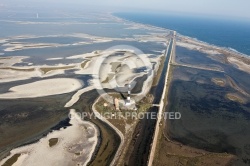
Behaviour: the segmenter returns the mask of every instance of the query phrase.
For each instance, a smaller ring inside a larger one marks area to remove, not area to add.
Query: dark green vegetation
[[[49,146],[51,147],[55,146],[58,142],[58,138],[51,138],[49,141]]]
[[[128,117],[126,117],[126,113],[133,113],[131,112],[137,113],[141,113],[145,112],[151,107],[152,107],[153,96],[149,94],[148,95],[138,102],[137,101],[136,106],[137,110],[129,110],[125,107],[122,105],[118,106],[120,107],[120,110],[115,110],[115,108],[114,104],[108,103],[107,102],[107,101],[102,98],[100,98],[99,97],[98,102],[95,103],[95,109],[100,113],[103,115],[105,115],[105,113],[114,114],[119,113],[120,115],[115,118],[108,119],[108,121],[112,124],[120,131],[121,131],[125,138],[127,138],[128,131],[126,131],[126,127],[133,124],[134,123],[136,123],[140,120],[137,118],[132,116]],[[118,93],[111,93],[109,95],[120,100],[123,100],[124,95],[122,95]],[[106,102],[107,106],[103,106]],[[132,97],[133,99],[133,94]]]
[[[14,155],[5,162],[2,166],[12,166],[18,159],[21,155],[22,154],[16,154]]]
[[[96,149],[95,155],[93,156],[93,160],[91,161],[89,165],[93,166],[104,165],[108,165],[112,162],[114,155],[115,155],[120,143],[120,138],[112,128],[108,125],[100,120],[96,118],[86,118],[86,120],[88,120],[92,122],[99,128],[100,132],[99,145]],[[99,94],[96,90],[92,90],[92,91],[87,92],[82,95],[79,100],[74,106],[77,112],[84,112],[93,113],[92,110],[92,106],[95,101],[99,96]]]
[[[141,119],[137,126],[133,135],[133,139],[129,145],[129,149],[131,149],[128,153],[128,159],[126,163],[126,165],[147,165],[148,160],[150,152],[151,145],[153,138],[155,128],[156,120],[157,119],[145,118]],[[153,104],[160,104],[160,102],[165,84],[165,80],[170,56],[172,50],[168,48],[168,52],[165,53],[164,60],[161,64],[160,69],[161,74],[156,76],[154,82],[155,87],[153,85],[150,91],[150,95],[154,96]],[[150,107],[147,112],[155,114],[158,113],[159,109],[158,107]],[[169,48],[172,48],[173,41],[171,40]]]
[[[34,71],[35,69],[34,68],[30,68],[24,69],[20,68],[6,67],[1,67],[0,69],[12,70],[21,71]]]
[[[40,70],[45,74],[46,74],[51,71],[62,69],[71,69],[75,67],[76,66],[64,66],[60,67],[41,67]]]

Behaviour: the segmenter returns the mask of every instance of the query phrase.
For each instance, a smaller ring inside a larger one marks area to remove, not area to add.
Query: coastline
[[[239,56],[250,59],[250,55],[249,55],[242,53],[239,51],[233,48],[227,47],[221,47],[214,44],[203,41],[193,37],[186,36],[181,34],[177,31],[176,30],[177,36],[178,36],[190,39],[190,40],[198,42],[198,43],[207,45],[216,49],[220,49],[226,51],[230,53],[237,54]],[[174,29],[170,29],[156,26],[151,24],[147,24],[141,23],[134,21],[126,19],[123,18],[115,15],[115,13],[112,13],[112,16],[119,19],[119,20],[123,20],[126,24],[127,21],[127,23],[131,23],[137,25],[138,23],[138,25],[147,27],[155,29],[167,31],[166,30],[172,31],[176,31]]]
[[[64,107],[69,107],[74,106],[75,103],[79,100],[81,96],[85,94],[85,92],[92,91],[90,90],[95,89],[89,85],[88,87],[81,89],[78,90],[65,105]],[[197,42],[201,44],[205,44],[212,48],[212,47],[217,49],[221,49],[223,52],[223,48],[214,45],[214,46],[208,43],[200,41],[194,38],[191,38],[187,36],[183,36],[179,34],[177,35],[185,38],[189,38],[192,42],[193,41]],[[150,25],[138,23],[137,23],[127,20],[124,19],[125,22],[132,22],[136,26],[139,24],[140,26],[144,26],[155,29],[159,30],[163,30],[163,31],[168,30],[170,29],[167,29]],[[244,57],[245,58],[250,59],[250,57],[239,52],[228,49],[230,48],[225,48],[225,51],[229,53],[229,55],[231,50],[232,52],[232,53],[240,57]],[[121,140],[125,138],[124,137],[120,131],[114,126],[109,122],[106,120],[108,122],[105,122],[105,120],[99,119],[106,123],[112,128],[116,131],[116,133],[120,136]],[[113,159],[112,163],[113,165],[117,157],[120,153],[121,152],[122,142],[121,142],[119,146],[118,150],[116,153],[114,158]],[[96,98],[96,100],[92,106],[92,109],[95,114],[95,109],[94,111],[93,107],[98,100],[101,96],[100,96]],[[86,68],[82,69],[85,70],[85,69]],[[144,86],[146,85],[144,84],[143,84]],[[92,156],[93,158],[93,153]]]
[[[179,41],[183,39],[187,39],[188,43],[192,43],[192,44],[197,46],[197,45],[201,46],[202,49],[209,50],[204,54],[207,54],[212,60],[213,56],[216,60],[216,53],[213,53],[214,50],[219,52],[217,59],[218,57],[219,59],[219,55],[222,55],[225,59],[225,64],[229,64],[231,67],[246,72],[244,73],[249,73],[250,56],[246,54],[240,52],[234,49],[230,48],[217,46],[213,44],[208,43],[191,37],[182,35],[178,33],[176,38],[180,40]],[[220,159],[223,161],[230,163],[236,161],[237,159],[235,155],[230,153],[226,154],[222,153],[213,153],[208,151],[204,149],[198,149],[194,148],[191,146],[185,146],[180,143],[177,141],[173,141],[177,145],[169,145],[172,146],[176,146],[182,148],[182,146],[192,151],[192,150],[197,152],[194,153],[205,155],[210,155],[211,158],[216,161],[216,160]],[[126,22],[138,24],[141,26],[147,26],[151,28],[157,28],[157,27],[145,24],[139,23],[125,19],[123,20]],[[185,48],[195,51],[201,51],[198,49],[194,49],[186,47]],[[150,165],[158,163],[153,160],[153,161],[149,163]],[[164,136],[169,142],[168,141],[168,145],[173,140],[170,140]],[[160,139],[164,139],[163,136],[160,136]],[[157,146],[160,146],[158,144],[155,149],[157,150]],[[160,29],[164,29],[166,28],[162,28]],[[209,51],[210,49],[211,51],[210,53]],[[154,146],[154,141],[153,144]],[[158,153],[156,156],[157,157]]]
[[[225,151],[211,151],[211,149],[193,146],[187,145],[189,143],[181,143],[181,140],[177,140],[173,139],[169,140],[169,139],[166,135],[168,134],[163,132],[161,136],[161,141],[164,142],[167,147],[175,147],[175,150],[169,150],[169,151],[165,153],[170,156],[172,155],[176,155],[178,152],[177,147],[179,147],[179,153],[182,154],[185,148],[186,153],[192,152],[196,151],[195,152],[192,157],[191,153],[190,156],[186,155],[184,157],[191,158],[196,155],[194,158],[202,158],[201,156],[207,156],[208,157],[215,162],[220,158],[220,162],[225,164],[231,164],[238,161],[241,158],[236,158],[240,156],[239,155],[232,152]],[[207,58],[210,58],[216,61],[220,61],[222,65],[223,64],[226,65],[232,69],[233,70],[223,70],[223,73],[228,74],[233,77],[233,73],[232,75],[227,72],[230,71],[235,70],[244,71],[245,75],[249,74],[249,69],[245,67],[249,62],[249,57],[246,58],[248,59],[240,59],[243,57],[238,55],[227,53],[229,54],[223,52],[223,53],[219,54],[216,60],[216,54],[211,54],[207,53],[203,54],[199,54],[200,56],[206,54]],[[187,67],[186,70],[190,69],[191,70],[203,70],[209,72],[209,68],[200,68],[196,66],[200,64],[188,64],[190,61],[183,62],[179,60],[178,62],[173,62],[177,66],[183,67]],[[185,49],[195,52],[200,52],[204,53],[203,50],[189,47],[185,47]],[[236,84],[232,86],[238,91],[246,96],[250,96],[248,95],[250,94],[243,91],[239,88],[237,87],[235,88]],[[237,58],[236,62],[240,62],[243,64],[238,65],[235,63],[230,62],[231,57],[232,58]],[[234,99],[230,99],[228,100],[235,101],[241,103],[239,100],[239,96],[238,98],[235,94]],[[224,57],[225,59],[221,62],[219,58]],[[212,47],[208,46],[205,46],[204,45],[205,49],[210,48]],[[201,81],[200,84],[205,84],[207,83]],[[165,156],[162,154],[158,154],[158,156]],[[219,49],[218,48],[219,52],[224,51]],[[160,162],[156,161],[155,160],[155,164]],[[183,64],[187,64],[186,66],[182,66]],[[163,147],[158,147],[158,149],[161,149]],[[189,57],[190,54],[185,55]],[[225,85],[221,85],[222,88]],[[185,81],[189,81],[184,79],[183,79]],[[183,154],[180,156],[184,156],[184,155]],[[201,155],[197,157],[198,155],[197,154]],[[181,149],[183,150],[181,153]],[[203,46],[202,49],[204,49]],[[224,162],[229,162],[227,163]]]

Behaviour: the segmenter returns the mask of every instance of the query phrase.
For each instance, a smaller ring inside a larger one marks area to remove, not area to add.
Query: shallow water
[[[209,58],[204,54],[201,59],[195,56],[203,53],[201,53],[183,48],[177,47],[176,54],[181,58],[187,57],[191,58],[184,63],[201,64],[207,65],[206,63],[220,65],[225,71],[225,73],[221,72],[209,71],[185,67],[174,67],[173,80],[170,87],[168,98],[170,103],[167,109],[169,111],[173,111],[180,112],[182,116],[180,120],[167,120],[167,127],[166,131],[172,139],[176,140],[186,145],[214,152],[225,152],[237,155],[240,159],[239,163],[247,165],[249,164],[250,156],[249,150],[250,130],[250,98],[242,94],[234,88],[230,82],[229,78],[233,80],[239,87],[249,92],[249,86],[250,82],[248,74],[235,68],[228,64],[219,63]],[[246,103],[241,103],[232,101],[226,98],[227,93],[233,93],[237,94],[245,99]],[[224,87],[219,86],[212,82],[212,78],[219,78],[225,80],[226,82]],[[188,56],[188,54],[192,54],[194,56]],[[192,58],[196,58],[193,62]]]

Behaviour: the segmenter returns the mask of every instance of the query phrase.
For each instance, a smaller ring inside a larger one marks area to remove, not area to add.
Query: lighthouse
[[[128,84],[128,94],[127,98],[126,105],[131,105],[131,96],[130,98],[131,92],[131,86],[132,85]]]

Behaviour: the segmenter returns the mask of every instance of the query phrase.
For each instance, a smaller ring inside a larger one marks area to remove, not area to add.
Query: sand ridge
[[[95,125],[87,121],[83,121],[79,115],[78,115],[74,109],[70,109],[70,116],[73,118],[69,121],[72,126],[70,126],[65,129],[62,128],[59,130],[54,131],[50,133],[45,137],[41,139],[36,143],[17,148],[12,150],[10,156],[0,161],[0,165],[4,164],[6,161],[16,154],[22,154],[14,164],[16,166],[24,165],[29,166],[37,165],[35,166],[54,165],[59,165],[63,166],[72,165],[76,165],[78,164],[83,166],[87,164],[90,160],[97,144],[99,132]],[[58,138],[58,141],[55,146],[51,147],[49,145],[49,140],[53,138]]]
[[[0,99],[7,99],[26,98],[30,98],[47,96],[61,94],[67,93],[75,91],[83,86],[83,84],[80,80],[69,78],[55,78],[51,79],[46,79],[26,84],[16,86],[9,89],[9,92],[1,94],[0,95]]]

